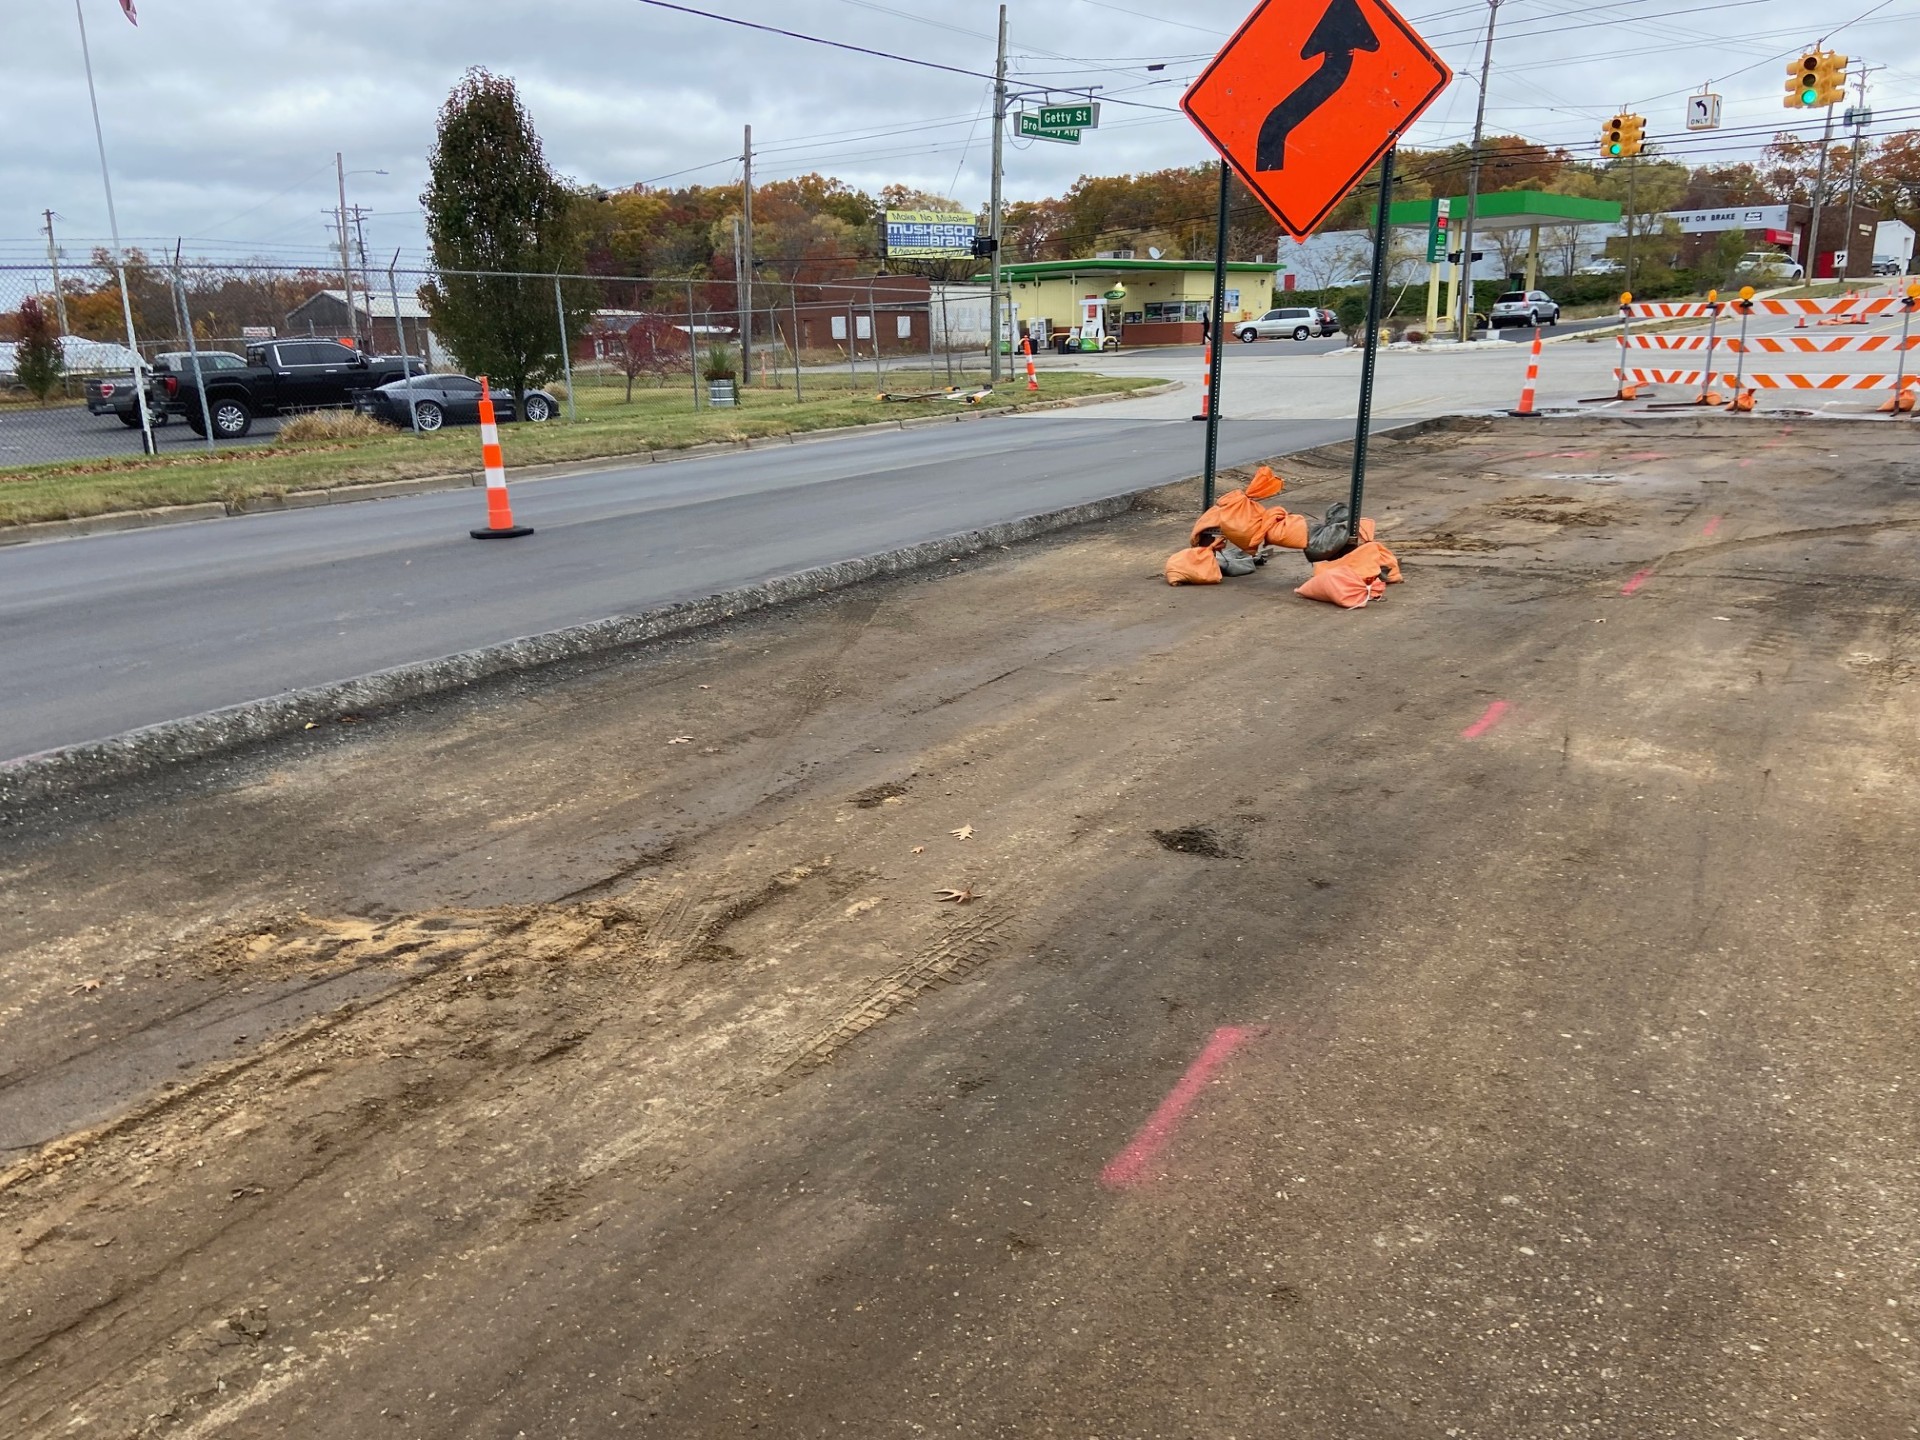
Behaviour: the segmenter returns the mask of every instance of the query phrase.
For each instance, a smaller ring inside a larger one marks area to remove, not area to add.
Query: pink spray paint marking
[[[1622,587],[1620,593],[1624,596],[1630,596],[1637,592],[1650,579],[1653,572],[1649,569],[1642,569],[1634,574]]]
[[[1702,532],[1704,538],[1711,538],[1721,526],[1723,517],[1716,514],[1706,522]]]
[[[1125,1148],[1111,1160],[1101,1173],[1101,1184],[1111,1189],[1134,1189],[1146,1181],[1145,1171],[1170,1141],[1181,1120],[1194,1105],[1216,1071],[1245,1043],[1266,1033],[1268,1026],[1224,1026],[1215,1030],[1203,1049]]]
[[[1504,719],[1510,708],[1509,701],[1497,700],[1488,705],[1481,717],[1461,732],[1463,738],[1470,739],[1478,738],[1499,724]]]

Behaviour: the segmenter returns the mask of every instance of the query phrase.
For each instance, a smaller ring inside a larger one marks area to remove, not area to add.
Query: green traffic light
[[[1623,146],[1618,143],[1613,143],[1608,148],[1608,153],[1614,156],[1618,156],[1622,154]]]

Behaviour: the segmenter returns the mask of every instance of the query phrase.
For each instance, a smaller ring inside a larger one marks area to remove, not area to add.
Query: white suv
[[[1733,272],[1735,276],[1771,279],[1801,280],[1805,277],[1803,266],[1782,253],[1774,251],[1746,252],[1736,264]]]
[[[1270,310],[1256,320],[1241,324],[1235,332],[1242,343],[1251,343],[1257,340],[1290,337],[1297,341],[1304,341],[1316,335],[1333,334],[1333,328],[1326,325],[1321,311],[1312,307],[1289,307]]]
[[[1498,296],[1490,312],[1490,325],[1494,329],[1515,325],[1536,327],[1557,325],[1560,315],[1560,307],[1544,291],[1509,291]]]

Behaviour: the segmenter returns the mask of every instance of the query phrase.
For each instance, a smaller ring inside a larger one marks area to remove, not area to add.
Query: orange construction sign
[[[1184,111],[1292,237],[1311,234],[1451,80],[1452,71],[1385,0],[1263,0],[1180,100]]]

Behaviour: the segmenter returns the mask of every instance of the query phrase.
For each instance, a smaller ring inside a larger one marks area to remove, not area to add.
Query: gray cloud
[[[469,64],[513,75],[560,172],[611,188],[682,172],[671,183],[736,179],[741,122],[753,122],[761,179],[821,170],[871,190],[895,180],[981,203],[987,191],[987,82],[817,47],[622,0],[553,0],[536,7],[490,0],[142,0],[138,29],[123,21],[115,0],[85,0],[122,233],[152,246],[185,235],[190,253],[325,261],[337,150],[353,174],[348,198],[369,208],[368,250],[421,252],[417,205],[438,104]],[[1654,133],[1680,130],[1681,97],[1709,76],[1723,76],[1727,127],[1765,127],[1684,151],[1691,160],[1750,157],[1782,122],[1780,56],[1809,39],[1805,6],[1785,0],[1695,5],[1659,0],[1596,5],[1559,0],[1504,0],[1488,124],[1579,150],[1619,102],[1643,107]],[[107,232],[73,11],[67,0],[7,0],[0,18],[0,133],[14,138],[0,153],[0,261],[30,261],[40,254],[40,210],[54,208],[70,255]],[[1244,14],[1250,0],[1011,0],[1009,25],[1021,84],[1101,85],[1110,99],[1167,107]],[[978,71],[992,69],[995,6],[987,0],[689,0],[703,8]],[[1082,173],[1117,173],[1207,160],[1209,151],[1180,114],[1113,104],[1083,146],[1009,146],[1009,197],[1057,194]],[[1920,124],[1920,0],[1892,0],[1833,43],[1889,67],[1874,76],[1873,106],[1892,129]],[[1457,71],[1476,69],[1484,3],[1426,0],[1405,9]],[[1460,78],[1414,134],[1415,144],[1462,139],[1472,122],[1473,84]],[[1820,23],[1838,24],[1867,9],[1873,0],[1850,0]]]

